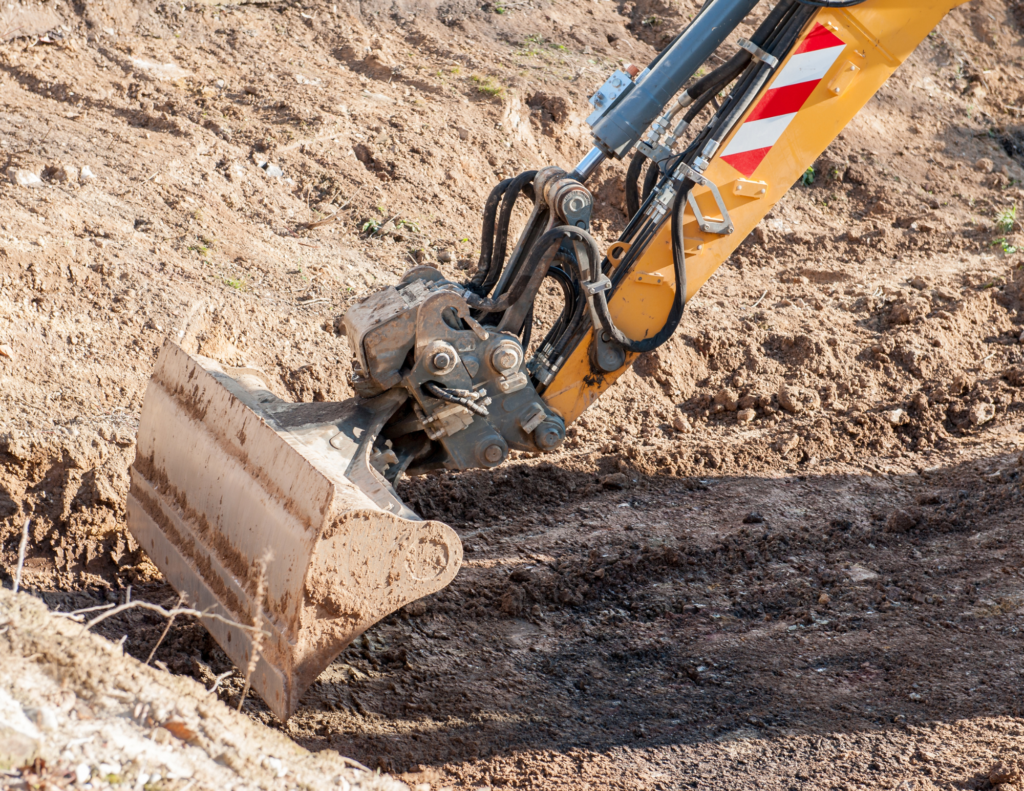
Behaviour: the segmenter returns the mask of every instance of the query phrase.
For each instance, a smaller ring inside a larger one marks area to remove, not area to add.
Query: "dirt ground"
[[[992,765],[1024,760],[1024,544],[1021,540],[1024,358],[1024,237],[1015,211],[1024,196],[1024,15],[1017,3],[976,0],[948,16],[692,302],[674,340],[648,356],[575,425],[563,450],[544,458],[520,456],[498,470],[405,480],[400,493],[422,516],[444,520],[463,536],[467,562],[452,586],[375,626],[324,673],[288,724],[277,723],[257,698],[244,711],[312,751],[330,749],[430,788],[816,788],[989,789]],[[301,401],[348,398],[348,348],[334,321],[349,304],[422,261],[459,280],[475,268],[482,201],[497,180],[541,164],[573,165],[588,148],[586,98],[617,64],[648,61],[697,9],[690,0],[340,3],[122,5],[116,0],[67,4],[59,0],[0,14],[0,233],[0,572],[8,584],[24,522],[31,519],[25,585],[54,610],[139,598],[170,605],[176,598],[124,529],[124,502],[137,418],[155,353],[165,336],[209,357],[263,368],[280,395]],[[179,618],[156,654],[158,666],[210,685],[232,667],[199,625]],[[96,628],[144,661],[166,625],[160,617],[134,610]],[[606,164],[594,179],[599,237],[610,242],[624,223],[623,166]],[[223,701],[236,702],[243,682],[238,672],[219,685]]]

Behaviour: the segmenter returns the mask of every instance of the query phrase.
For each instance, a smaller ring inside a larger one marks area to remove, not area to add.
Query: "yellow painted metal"
[[[721,236],[701,232],[689,206],[686,211],[683,236],[686,255],[687,299],[691,298],[911,53],[948,12],[965,0],[870,0],[848,9],[822,9],[811,19],[802,36],[821,23],[848,45],[749,179],[717,157],[713,158],[705,175],[718,186],[736,229],[732,234]],[[643,276],[624,278],[608,305],[616,324],[627,336],[638,340],[658,332],[670,310],[675,290],[670,224],[666,222],[633,267]],[[588,353],[591,337],[588,333],[545,390],[544,400],[570,423],[583,413],[628,367],[636,355],[628,355],[625,367],[608,375],[593,372]],[[709,189],[697,187],[693,194],[706,219],[721,218]],[[656,285],[650,276],[662,278]],[[764,182],[753,189],[753,182]],[[724,151],[728,138],[719,149]]]

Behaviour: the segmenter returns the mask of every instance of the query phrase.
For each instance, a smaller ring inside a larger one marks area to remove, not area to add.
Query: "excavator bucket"
[[[128,528],[176,590],[186,595],[190,606],[219,618],[203,618],[204,624],[238,668],[246,668],[255,646],[259,658],[250,682],[282,721],[294,712],[304,691],[347,645],[377,621],[406,604],[441,589],[453,579],[462,561],[462,543],[450,526],[421,519],[404,504],[374,465],[382,464],[372,442],[405,397],[401,391],[390,391],[375,399],[337,403],[290,403],[273,396],[254,369],[227,369],[210,359],[191,356],[171,341],[165,341],[145,396],[127,506]],[[254,624],[262,625],[259,647],[254,645]]]

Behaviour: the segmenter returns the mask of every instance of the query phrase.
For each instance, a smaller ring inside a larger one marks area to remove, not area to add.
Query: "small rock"
[[[971,407],[969,411],[969,419],[972,425],[979,426],[992,420],[995,415],[995,406],[989,403],[979,402]]]
[[[10,346],[6,344],[2,344],[0,347],[0,356],[14,361],[14,352]]]
[[[419,617],[426,614],[427,610],[427,603],[426,599],[419,599],[406,605],[402,608],[404,612],[411,616]]]
[[[830,603],[830,599],[829,594],[822,592],[818,599],[818,604],[821,606],[825,606]]]
[[[91,778],[91,770],[88,764],[84,763],[76,765],[74,772],[75,772],[76,782],[80,785],[87,783]]]
[[[774,444],[775,449],[781,454],[786,454],[800,446],[801,438],[797,433],[790,433],[778,438]]]
[[[37,740],[15,729],[0,724],[0,770],[11,770],[20,768],[24,766],[31,765],[38,753],[39,745]]]
[[[273,177],[278,178],[284,175],[282,168],[275,164],[267,163],[264,169],[265,172],[268,177]]]
[[[171,732],[164,728],[158,726],[150,733],[150,737],[156,744],[165,744],[170,743],[173,739]]]
[[[70,184],[79,181],[79,172],[77,168],[72,165],[58,162],[47,168],[44,174],[48,179],[61,183]]]
[[[786,411],[795,414],[802,412],[808,409],[816,409],[820,407],[820,397],[817,392],[783,383],[780,387],[778,394],[779,405]]]
[[[893,306],[889,313],[888,319],[890,324],[895,325],[907,325],[927,315],[930,310],[930,304],[925,299],[915,299],[910,301],[897,304]]]
[[[43,182],[39,176],[28,170],[12,168],[8,170],[8,175],[11,182],[16,185],[27,188],[35,188],[43,186]]]
[[[744,524],[760,524],[764,522],[764,517],[760,513],[756,511],[752,511],[742,520]]]
[[[920,694],[915,692],[908,695],[909,700],[919,702],[923,700],[923,696]]]
[[[458,127],[457,132],[460,140],[467,141],[470,137],[470,131],[463,127]]]
[[[753,395],[745,395],[738,400],[738,409],[751,409],[757,407],[759,404],[760,400],[759,396]]]
[[[756,418],[756,411],[753,409],[747,408],[749,409],[742,409],[737,412],[737,423],[748,423],[752,421]]]
[[[982,173],[991,173],[994,169],[994,164],[992,160],[988,158],[980,158],[975,162],[974,167],[975,170]]]
[[[725,411],[736,411],[738,408],[738,394],[734,391],[728,388],[723,388],[717,392],[713,399],[713,404],[721,408]]]
[[[681,415],[674,418],[672,425],[675,431],[682,433],[688,433],[693,429],[686,415]]]
[[[918,275],[910,280],[910,285],[914,288],[918,290],[922,290],[928,287],[929,283],[924,277]]]
[[[926,394],[919,392],[913,397],[911,404],[911,408],[919,412],[927,410],[929,406],[929,400]]]
[[[446,250],[442,250],[437,255],[437,259],[439,263],[449,263],[453,261],[454,257],[453,252]]]
[[[916,527],[919,523],[921,519],[921,514],[915,511],[910,511],[901,509],[897,509],[890,514],[885,525],[885,532],[901,534],[908,532]]]
[[[467,271],[475,265],[471,259],[460,259],[457,263],[458,268],[463,271]]]
[[[1020,763],[1000,760],[989,770],[989,782],[994,786],[1010,783],[1019,783],[1024,777],[1024,771]]]
[[[909,422],[909,417],[906,412],[902,409],[897,408],[885,413],[886,419],[889,424],[895,427],[902,426]]]
[[[612,489],[624,489],[628,487],[629,483],[629,479],[625,473],[619,472],[603,476],[600,480],[601,485],[605,488]]]
[[[86,165],[82,167],[79,173],[79,181],[82,183],[93,181],[97,178],[91,167]]]

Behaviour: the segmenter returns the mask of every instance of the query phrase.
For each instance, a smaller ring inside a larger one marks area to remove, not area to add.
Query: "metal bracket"
[[[699,208],[691,190],[687,198],[688,203],[693,213],[701,231],[721,235],[730,234],[735,230],[726,206],[716,185],[702,174],[684,163],[680,163],[679,167],[683,170],[683,177],[688,178],[698,185],[707,187],[711,193],[722,216],[722,221],[712,221],[705,218]]]
[[[612,281],[602,274],[600,281],[592,282],[586,282],[582,284],[586,293],[591,296],[610,290],[612,286]]]
[[[616,70],[588,101],[595,108],[593,113],[586,120],[586,125],[593,127],[619,96],[626,90],[634,85],[633,81],[629,74],[621,70]]]
[[[745,38],[739,38],[738,43],[739,47],[749,52],[755,60],[766,64],[773,68],[777,66],[779,62],[778,58],[770,54],[757,45]]]
[[[662,144],[655,147],[645,141],[641,141],[636,144],[636,149],[659,167],[664,173],[666,161],[673,156],[673,151],[667,146]]]

